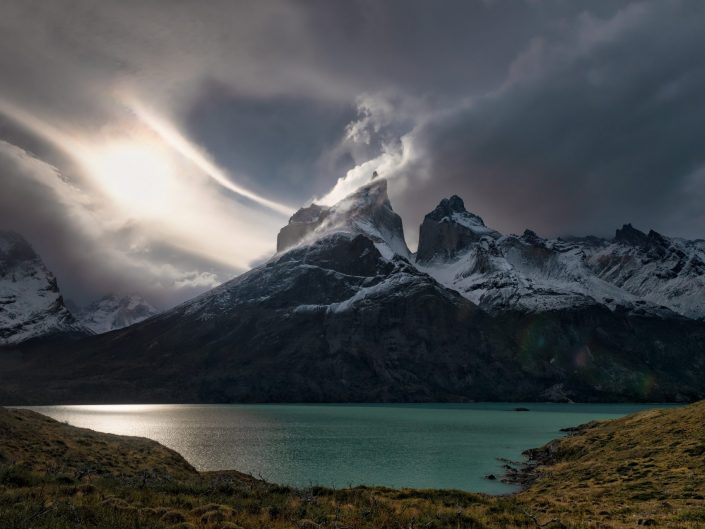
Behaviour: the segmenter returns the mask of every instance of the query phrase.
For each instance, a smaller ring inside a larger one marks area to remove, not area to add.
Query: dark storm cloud
[[[444,115],[416,131],[414,139],[421,156],[428,158],[430,177],[417,179],[404,195],[402,210],[417,220],[440,197],[454,192],[463,195],[467,204],[497,228],[516,232],[528,227],[548,235],[595,233],[609,235],[624,222],[688,237],[705,237],[702,203],[695,205],[694,197],[703,197],[705,158],[705,55],[704,8],[702,3],[658,2],[633,5],[606,19],[584,14],[566,22],[563,31],[550,39],[536,39],[516,61],[504,86],[491,93],[474,99],[467,107]]]
[[[394,208],[404,216],[407,236],[413,245],[421,218],[444,196],[457,193],[490,224],[508,232],[530,227],[546,234],[609,232],[624,222],[686,236],[705,236],[703,212],[705,112],[704,9],[700,2],[533,1],[454,1],[397,0],[233,2],[229,1],[121,2],[11,0],[0,4],[0,110],[4,100],[86,137],[109,135],[128,125],[134,117],[115,99],[115,91],[125,88],[176,126],[234,175],[234,182],[269,198],[293,205],[324,194],[350,171],[329,196],[335,196],[364,181],[377,166],[388,172]],[[153,232],[145,223],[114,222],[76,176],[55,149],[2,120],[0,139],[7,141],[0,167],[0,223],[26,234],[44,254],[72,297],[87,298],[115,289],[144,291],[170,305],[242,269],[241,262],[261,260],[284,218],[257,216],[225,192],[219,199],[204,193],[204,211],[219,209],[221,221],[232,215],[220,244],[232,254],[231,265]],[[52,186],[26,174],[51,172],[56,165]],[[20,160],[28,150],[45,162]],[[243,226],[254,226],[259,230],[247,240]]]
[[[275,97],[263,99],[237,96],[221,85],[201,91],[187,118],[189,134],[207,144],[210,152],[224,165],[243,175],[242,185],[278,200],[286,200],[295,204],[302,204],[311,198],[312,194],[326,192],[330,186],[330,178],[320,178],[325,170],[320,167],[326,154],[339,142],[346,125],[356,117],[355,102],[341,103],[296,97]],[[333,167],[325,166],[327,174],[343,174],[354,165],[350,157],[333,161]]]

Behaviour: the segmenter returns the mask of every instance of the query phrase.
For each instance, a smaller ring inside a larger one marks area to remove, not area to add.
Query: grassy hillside
[[[512,497],[496,497],[455,491],[399,490],[361,487],[338,490],[311,488],[302,490],[268,484],[236,472],[199,473],[177,454],[150,440],[96,433],[62,424],[27,410],[0,410],[0,528],[5,529],[64,529],[81,527],[146,529],[151,528],[208,529],[264,528],[333,529],[531,528],[542,527],[596,528],[654,526],[690,528],[705,527],[705,402],[684,408],[646,412],[615,421],[591,424],[572,435],[530,452],[535,461],[525,476],[533,481],[525,491]]]

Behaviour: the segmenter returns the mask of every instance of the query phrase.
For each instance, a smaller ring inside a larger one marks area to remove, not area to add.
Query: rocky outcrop
[[[649,241],[649,237],[644,233],[639,230],[634,228],[631,224],[625,224],[622,228],[616,230],[614,240],[620,243],[624,243],[632,245],[648,245]]]

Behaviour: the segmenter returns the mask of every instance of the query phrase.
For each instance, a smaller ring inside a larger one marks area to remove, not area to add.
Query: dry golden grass
[[[575,435],[555,441],[537,451],[537,457],[548,457],[548,463],[535,470],[541,476],[524,492],[519,495],[519,499],[562,519],[582,519],[587,527],[634,527],[640,522],[660,526],[705,527],[705,401],[682,408],[646,411],[617,420],[591,424],[583,428]]]

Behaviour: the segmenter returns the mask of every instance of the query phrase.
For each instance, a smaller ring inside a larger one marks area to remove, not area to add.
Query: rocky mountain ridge
[[[664,318],[683,317],[703,319],[705,314],[705,242],[665,237],[652,230],[647,235],[628,224],[617,230],[614,239],[610,240],[595,237],[546,239],[529,230],[522,235],[502,235],[486,226],[480,217],[466,211],[461,199],[455,196],[443,200],[433,212],[426,216],[420,230],[417,265],[447,287],[453,289],[491,313],[512,310],[535,312],[566,309],[583,306],[602,306],[612,310]]]

